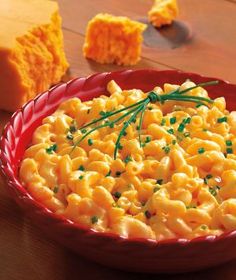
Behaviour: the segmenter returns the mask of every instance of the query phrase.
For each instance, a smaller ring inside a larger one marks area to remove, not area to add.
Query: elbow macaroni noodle
[[[197,106],[193,103],[168,101],[163,104],[150,104],[144,114],[141,138],[143,145],[139,146],[137,127],[139,118],[127,128],[126,134],[121,140],[121,145],[117,158],[113,158],[114,146],[123,123],[110,127],[105,127],[94,132],[86,138],[71,152],[73,145],[85,132],[78,128],[93,119],[99,118],[99,114],[128,106],[146,97],[146,93],[138,89],[122,90],[114,81],[110,81],[107,86],[110,97],[104,95],[84,103],[77,98],[70,99],[61,104],[54,114],[45,118],[33,134],[31,146],[26,150],[20,169],[20,177],[22,182],[34,198],[56,213],[64,216],[73,221],[99,231],[116,233],[124,237],[133,237],[159,240],[175,238],[191,238],[207,235],[219,235],[226,231],[236,229],[236,114],[225,109],[226,105],[223,97],[215,99],[211,106]],[[161,95],[176,89],[177,85],[165,84],[163,88],[157,87],[153,90]],[[201,87],[190,90],[190,95],[208,97],[207,91]],[[194,83],[187,81],[180,86],[181,90],[192,87]],[[183,130],[179,129],[182,122],[186,123]]]

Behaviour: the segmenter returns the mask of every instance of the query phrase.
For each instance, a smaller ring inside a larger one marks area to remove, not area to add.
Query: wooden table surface
[[[159,32],[149,25],[144,35],[144,41],[141,61],[134,68],[178,69],[188,71],[196,72],[206,75],[223,78],[232,82],[236,83],[236,0],[179,0],[180,15],[172,27],[163,28]],[[222,266],[199,272],[185,275],[167,276],[161,275],[157,276],[128,273],[107,268],[88,261],[76,255],[44,236],[44,234],[34,226],[11,199],[4,190],[4,183],[0,180],[0,280],[35,280],[96,279],[100,280],[113,279],[174,279],[178,280],[197,279],[218,280],[223,279],[227,280],[236,279],[236,260]],[[101,65],[84,59],[82,53],[86,24],[90,18],[99,12],[108,12],[117,15],[126,15],[133,19],[147,22],[146,15],[153,0],[58,0],[63,21],[63,26],[66,54],[70,64],[70,77],[84,76],[97,72],[110,71],[125,68],[111,65]],[[0,110],[0,134],[4,124],[8,121],[10,114]]]

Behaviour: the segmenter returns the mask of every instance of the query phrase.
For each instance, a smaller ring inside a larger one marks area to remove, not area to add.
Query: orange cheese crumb
[[[85,41],[83,48],[84,56],[92,59],[100,63],[112,63],[120,65],[133,65],[137,63],[140,59],[141,49],[141,44],[143,40],[142,33],[145,29],[147,25],[137,22],[138,21],[133,21],[126,17],[118,17],[107,14],[97,14],[88,24]]]
[[[155,0],[153,7],[151,9],[148,14],[149,21],[156,27],[160,27],[164,25],[170,25],[175,18],[177,17],[178,13],[178,8],[177,1],[175,0]]]
[[[58,5],[55,1],[41,0],[7,0],[0,4],[0,36],[1,40],[0,45],[0,109],[11,111],[15,110],[37,94],[48,89],[52,85],[59,82],[68,67],[63,48],[63,35],[61,29],[61,18],[58,11]]]

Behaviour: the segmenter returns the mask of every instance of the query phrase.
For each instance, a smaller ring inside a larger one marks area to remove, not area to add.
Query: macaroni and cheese
[[[132,105],[147,97],[147,93],[138,89],[122,90],[114,81],[110,81],[107,86],[110,97],[104,95],[89,101],[83,102],[77,98],[70,99],[61,104],[55,113],[45,118],[40,126],[34,132],[31,145],[25,152],[20,169],[21,181],[32,196],[52,211],[75,222],[98,231],[114,233],[127,238],[142,238],[158,240],[177,238],[193,238],[206,235],[219,235],[225,231],[236,229],[236,115],[227,111],[224,97],[216,98],[213,103],[206,106],[184,101],[167,101],[163,104],[159,102],[148,104],[143,116],[141,136],[138,132],[140,115],[129,125],[120,140],[117,155],[114,159],[115,144],[125,121],[95,130],[89,135],[78,142],[93,126],[81,129],[85,124],[110,112]],[[152,91],[163,96],[177,88],[186,89],[195,86],[193,82],[187,81],[181,85],[164,84],[163,88],[155,87]],[[188,95],[195,96],[208,97],[207,91],[200,86],[189,91]],[[122,110],[118,116],[126,113]]]

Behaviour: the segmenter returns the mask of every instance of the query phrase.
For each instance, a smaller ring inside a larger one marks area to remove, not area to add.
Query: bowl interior
[[[226,233],[219,237],[208,236],[194,239],[190,241],[183,239],[163,241],[159,243],[141,240],[123,240],[120,237],[107,234],[100,234],[85,229],[63,218],[57,216],[35,201],[30,196],[20,183],[18,179],[18,173],[19,165],[26,148],[30,144],[32,135],[34,131],[41,123],[43,118],[53,113],[57,108],[61,102],[73,97],[79,97],[83,101],[89,100],[102,94],[107,94],[106,86],[109,81],[113,79],[119,84],[122,89],[129,89],[138,88],[144,91],[150,91],[156,86],[163,86],[164,83],[180,84],[189,79],[196,83],[200,83],[218,79],[207,77],[203,77],[196,74],[174,71],[136,70],[137,71],[126,70],[126,71],[96,74],[87,78],[79,78],[63,84],[58,85],[29,102],[21,109],[14,114],[4,131],[0,144],[0,153],[1,167],[8,183],[9,189],[19,204],[33,214],[38,222],[44,225],[45,232],[50,227],[54,227],[54,232],[61,232],[57,236],[57,240],[78,251],[85,245],[93,240],[94,244],[100,244],[105,251],[100,251],[93,247],[96,252],[86,254],[90,259],[95,259],[96,254],[104,254],[104,261],[100,263],[110,264],[115,267],[116,261],[121,261],[120,256],[123,258],[123,266],[131,270],[135,270],[130,262],[124,257],[128,251],[127,257],[131,254],[135,254],[143,252],[140,256],[140,269],[138,266],[136,271],[157,271],[165,271],[163,264],[166,260],[160,261],[161,258],[168,252],[177,250],[185,260],[179,270],[184,271],[184,264],[187,264],[194,269],[222,262],[222,260],[215,255],[213,259],[208,262],[206,254],[200,263],[189,265],[189,252],[194,252],[196,260],[204,252],[204,248],[214,252],[215,248],[211,246],[212,242],[216,240],[220,244],[227,239],[226,245],[230,248],[230,240],[234,239],[236,244],[236,231],[230,233]],[[206,88],[211,98],[222,96],[226,97],[227,109],[232,110],[236,107],[236,100],[233,99],[236,92],[236,86],[220,80],[219,84],[214,86],[209,86]],[[177,265],[173,254],[173,260],[168,259],[171,263],[173,271],[177,271]],[[89,241],[81,243],[81,237],[86,238],[84,233],[89,234]],[[230,251],[225,260],[231,259],[236,253]],[[145,252],[150,257],[149,262],[144,263]],[[152,263],[156,263],[156,259],[159,260],[159,266],[153,268]],[[188,245],[188,250],[182,252],[183,245]],[[71,243],[66,236],[73,233]],[[106,251],[105,247],[108,243],[112,245]],[[75,238],[80,247],[74,245]],[[113,260],[110,255],[114,249]],[[84,247],[84,256],[88,247]],[[170,267],[166,261],[166,267]],[[155,251],[157,245],[159,250]],[[65,233],[63,240],[62,233]],[[226,255],[228,250],[224,250]]]

